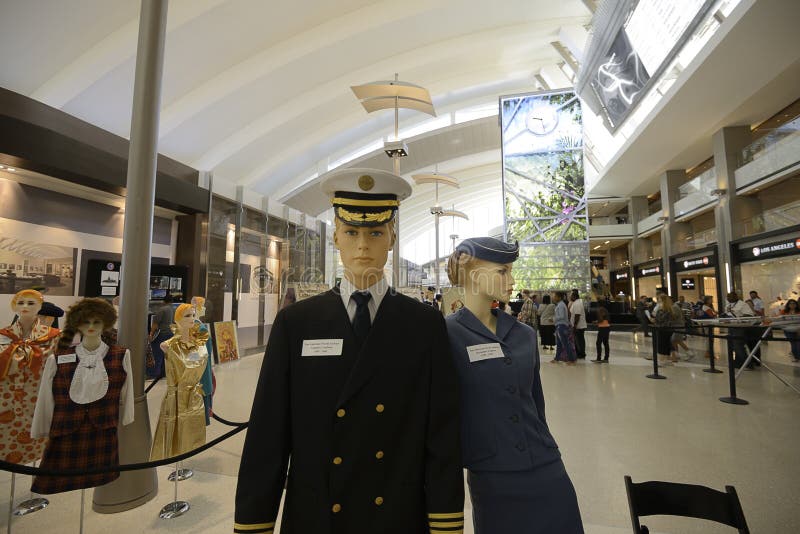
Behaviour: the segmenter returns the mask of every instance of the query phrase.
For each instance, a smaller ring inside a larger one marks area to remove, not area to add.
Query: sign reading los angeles
[[[800,238],[795,237],[773,242],[750,244],[745,246],[739,245],[738,252],[739,261],[743,262],[793,255],[800,254]]]

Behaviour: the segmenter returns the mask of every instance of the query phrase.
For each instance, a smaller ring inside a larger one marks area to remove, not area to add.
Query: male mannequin
[[[275,319],[255,396],[239,474],[234,532],[273,534],[290,456],[291,460],[281,531],[302,534],[419,534],[443,531],[460,534],[463,528],[463,475],[461,467],[458,381],[449,349],[443,317],[431,308],[391,290],[383,277],[383,268],[395,238],[392,220],[400,200],[410,195],[411,187],[401,178],[390,173],[368,169],[350,169],[330,174],[321,185],[332,200],[337,219],[334,239],[346,271],[340,287],[284,308]]]

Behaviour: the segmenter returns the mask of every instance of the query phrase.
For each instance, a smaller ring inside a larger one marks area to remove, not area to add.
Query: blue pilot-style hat
[[[330,173],[321,182],[322,191],[331,199],[336,218],[349,225],[370,227],[383,225],[393,219],[401,201],[410,196],[412,191],[411,187],[402,177],[386,171],[364,168],[350,168]]]
[[[519,246],[517,242],[512,244],[490,237],[478,237],[463,240],[456,248],[454,252],[466,254],[475,258],[495,263],[502,264],[512,263],[518,259],[519,255]]]

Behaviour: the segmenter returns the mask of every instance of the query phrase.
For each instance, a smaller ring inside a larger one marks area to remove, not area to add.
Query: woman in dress
[[[555,329],[554,318],[555,306],[551,301],[550,295],[544,295],[542,298],[542,304],[540,307],[540,325],[539,332],[540,332],[542,348],[551,350],[555,348],[556,343],[555,336]]]
[[[464,308],[446,318],[451,349],[461,381],[462,399],[462,450],[473,508],[473,521],[475,534],[582,534],[583,529],[575,491],[563,464],[558,447],[547,425],[540,373],[540,362],[535,330],[504,313],[491,312],[492,300],[505,301],[510,298],[514,281],[511,274],[512,264],[518,257],[518,247],[492,238],[465,239],[456,249],[448,261],[448,274],[452,284],[465,287]]]
[[[555,292],[553,295],[553,300],[555,304],[554,317],[554,321],[556,333],[556,353],[554,358],[551,363],[565,362],[568,365],[576,365],[577,356],[569,316],[569,312],[566,302],[566,292]]]

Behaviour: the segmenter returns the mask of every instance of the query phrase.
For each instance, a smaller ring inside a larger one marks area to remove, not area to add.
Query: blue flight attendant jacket
[[[451,349],[461,382],[462,422],[462,451],[464,466],[472,471],[520,471],[533,469],[560,459],[560,453],[546,423],[545,406],[540,376],[540,364],[536,331],[503,312],[497,313],[497,333],[493,334],[465,307],[446,318]],[[498,343],[503,356],[471,362],[468,353],[467,346]]]

